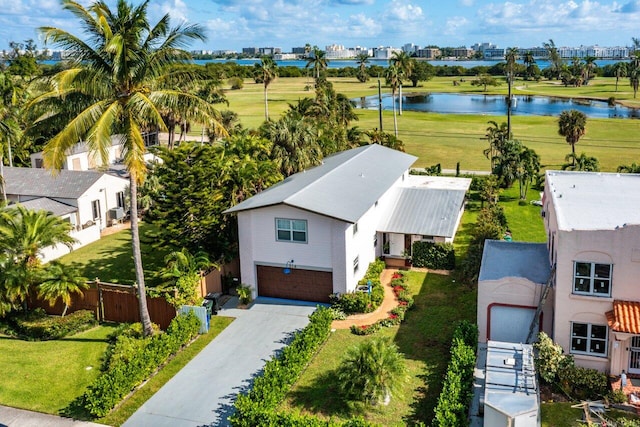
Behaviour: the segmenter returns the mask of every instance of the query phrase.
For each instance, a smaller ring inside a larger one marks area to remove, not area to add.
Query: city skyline
[[[400,47],[406,43],[447,47],[470,46],[476,43],[489,42],[501,47],[534,47],[553,38],[557,46],[599,45],[604,46],[630,46],[632,37],[640,37],[637,25],[640,20],[640,0],[604,1],[582,1],[516,0],[510,1],[456,0],[448,4],[434,5],[424,1],[328,0],[172,0],[151,1],[147,9],[151,22],[155,22],[165,13],[171,14],[173,26],[184,21],[201,24],[206,30],[208,41],[191,44],[190,50],[240,50],[244,47],[278,46],[285,52],[308,43],[324,49],[326,45],[363,46],[367,47],[388,46]],[[20,42],[33,38],[40,49],[45,47],[37,31],[40,26],[53,25],[78,34],[77,19],[61,8],[58,0],[0,0],[0,48],[7,49],[10,41]],[[116,4],[115,0],[107,0],[110,7]],[[80,4],[89,5],[90,1],[80,0]]]

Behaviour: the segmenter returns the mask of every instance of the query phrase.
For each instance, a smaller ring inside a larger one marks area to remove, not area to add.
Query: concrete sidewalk
[[[227,419],[233,412],[236,394],[249,390],[254,377],[260,373],[266,363],[276,351],[284,347],[288,343],[294,332],[308,325],[308,316],[315,310],[315,306],[303,305],[296,302],[258,298],[254,304],[247,310],[236,309],[237,297],[233,297],[218,314],[237,318],[136,412],[125,422],[124,427],[164,427],[229,426]]]
[[[67,418],[25,410],[2,406],[0,406],[0,427],[104,427],[104,425],[88,422],[74,420]]]

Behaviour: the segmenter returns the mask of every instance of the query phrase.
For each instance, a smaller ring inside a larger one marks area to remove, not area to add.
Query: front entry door
[[[636,336],[631,339],[629,362],[629,367],[628,372],[632,374],[640,374],[640,336]]]

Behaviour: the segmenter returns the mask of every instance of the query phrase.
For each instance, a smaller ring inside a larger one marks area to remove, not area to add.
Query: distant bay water
[[[430,60],[429,63],[435,66],[445,66],[449,67],[458,66],[469,68],[480,66],[490,67],[504,61],[476,60]],[[227,63],[234,62],[240,65],[247,66],[252,66],[260,61],[259,57],[252,59],[218,59],[194,60],[194,64],[203,65],[210,63]],[[359,66],[356,60],[344,59],[346,60],[329,60],[328,67],[334,69],[338,68],[351,67],[356,68]],[[307,60],[281,60],[275,62],[280,66],[291,66],[301,68],[305,68],[307,64]],[[373,59],[371,57],[367,65],[376,65],[384,67],[388,66],[388,60]],[[620,62],[620,60],[604,59],[595,61],[599,67]],[[536,63],[540,69],[546,69],[549,65],[549,61],[543,60],[537,60]],[[50,60],[41,61],[41,63],[49,65],[55,64],[59,61]]]

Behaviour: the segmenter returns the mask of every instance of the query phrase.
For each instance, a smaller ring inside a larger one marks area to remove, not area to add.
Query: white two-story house
[[[330,294],[353,292],[370,263],[379,256],[400,257],[410,254],[413,241],[452,241],[463,213],[465,194],[471,180],[450,178],[438,181],[437,177],[409,177],[409,169],[417,157],[373,144],[338,153],[324,159],[323,164],[292,176],[226,211],[237,215],[242,282],[252,287],[254,295],[323,302],[328,301]]]

